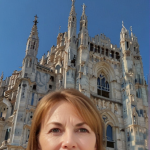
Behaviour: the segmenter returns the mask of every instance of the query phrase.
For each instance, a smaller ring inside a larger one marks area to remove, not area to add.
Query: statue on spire
[[[130,26],[131,36],[132,37],[133,37],[132,26]]]
[[[72,6],[74,6],[75,2],[75,0],[71,0],[72,2]]]
[[[122,20],[122,27],[125,28],[124,26],[124,22]]]
[[[35,17],[35,20],[33,21],[35,26],[36,25],[37,25],[38,22],[37,19],[38,18],[37,15],[33,17]]]
[[[132,26],[130,26],[130,29],[132,33]]]
[[[83,7],[82,5],[83,9],[83,11],[84,13],[87,6],[83,3]]]

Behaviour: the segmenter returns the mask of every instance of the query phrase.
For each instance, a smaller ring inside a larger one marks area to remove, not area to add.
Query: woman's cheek
[[[82,149],[90,150],[94,150],[93,149],[95,146],[96,140],[93,136],[92,138],[91,135],[87,135],[87,134],[83,136],[78,136],[77,139],[78,137],[77,141],[79,142],[77,142],[79,147]]]
[[[40,145],[42,149],[43,150],[50,150],[48,149],[53,150],[57,150],[60,146],[60,138],[56,136],[52,136],[48,134],[46,135],[40,136],[40,140],[39,143],[40,141]]]

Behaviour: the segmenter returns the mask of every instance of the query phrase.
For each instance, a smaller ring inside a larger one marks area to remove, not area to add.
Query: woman
[[[78,91],[74,89],[66,89],[64,90],[58,91],[47,94],[39,103],[34,114],[34,115],[31,127],[27,150],[103,150],[102,133],[102,123],[100,115],[97,109],[91,100],[84,95]]]

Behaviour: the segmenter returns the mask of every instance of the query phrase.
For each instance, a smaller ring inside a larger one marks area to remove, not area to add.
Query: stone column
[[[116,132],[115,131],[116,135],[116,138],[114,140],[116,144],[115,145],[118,150],[120,150],[121,146],[121,134],[118,127],[115,128]]]
[[[23,143],[21,144],[26,144],[26,130],[27,132],[26,128],[24,128],[23,135]]]
[[[25,124],[28,124],[29,112],[27,109],[26,117]]]

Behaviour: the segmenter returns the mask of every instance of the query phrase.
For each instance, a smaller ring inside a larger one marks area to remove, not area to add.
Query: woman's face
[[[53,106],[51,110],[47,113],[46,120],[41,127],[40,133],[39,136],[39,146],[40,150],[96,150],[96,138],[95,134],[82,118],[76,113],[76,109],[70,104],[66,102],[62,101]]]

